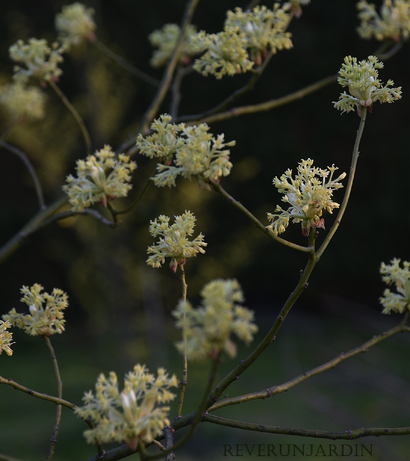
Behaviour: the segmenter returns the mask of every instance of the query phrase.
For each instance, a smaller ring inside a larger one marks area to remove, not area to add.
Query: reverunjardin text
[[[223,457],[246,457],[250,456],[271,457],[293,457],[297,456],[316,457],[363,457],[372,456],[373,452],[373,448],[372,444],[333,444],[328,444],[239,444],[224,444]]]

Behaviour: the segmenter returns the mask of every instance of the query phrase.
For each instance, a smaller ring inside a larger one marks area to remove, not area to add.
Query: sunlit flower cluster
[[[98,202],[105,206],[107,205],[107,200],[126,196],[132,187],[129,183],[133,171],[136,167],[136,163],[131,161],[128,156],[121,154],[117,156],[113,153],[110,146],[107,145],[93,155],[89,155],[85,160],[78,160],[76,169],[77,173],[77,178],[70,175],[66,178],[67,184],[63,186],[64,192],[68,195],[73,211],[82,211],[93,204]]]
[[[190,179],[193,175],[197,177],[201,188],[210,190],[209,180],[219,184],[220,177],[229,175],[232,165],[229,159],[230,151],[224,147],[230,147],[235,145],[235,141],[224,143],[224,134],[218,135],[216,139],[209,132],[209,126],[205,123],[198,126],[191,126],[187,127],[183,124],[172,124],[170,115],[165,114],[151,124],[151,129],[156,132],[146,137],[139,136],[137,143],[141,153],[151,158],[158,157],[163,161],[157,165],[158,172],[153,179],[155,185],[162,187],[166,186],[170,187],[175,186],[175,182],[178,175]]]
[[[12,77],[17,81],[25,83],[29,77],[37,78],[41,81],[57,80],[62,73],[62,71],[58,66],[63,60],[62,54],[63,50],[57,43],[53,43],[50,48],[46,39],[40,39],[30,38],[27,44],[22,40],[19,40],[9,48],[9,54],[11,59],[17,63],[21,63],[26,67],[14,66],[15,75]]]
[[[137,364],[134,370],[126,374],[124,380],[124,389],[120,392],[116,373],[111,371],[108,378],[103,374],[99,375],[95,387],[95,394],[91,391],[85,393],[83,400],[85,405],[74,410],[82,418],[91,418],[96,427],[85,431],[84,435],[88,443],[105,442],[125,442],[131,449],[135,450],[139,442],[151,443],[157,436],[161,435],[164,426],[171,424],[167,418],[169,407],[162,405],[174,399],[175,395],[168,388],[177,386],[177,380],[175,376],[169,377],[167,373],[163,368],[159,368],[156,377],[149,373],[145,366]]]
[[[239,283],[235,280],[223,280],[219,279],[206,284],[201,293],[203,299],[200,307],[194,309],[188,301],[181,300],[173,314],[177,318],[176,326],[184,331],[186,342],[183,340],[177,343],[178,350],[182,353],[186,352],[187,358],[191,360],[201,360],[208,357],[215,357],[221,352],[225,352],[232,358],[236,356],[237,349],[236,345],[230,338],[232,333],[247,344],[252,341],[253,335],[259,329],[253,322],[253,312],[239,304],[245,301]]]
[[[154,67],[159,67],[165,65],[172,53],[177,43],[181,32],[180,27],[176,24],[165,24],[162,29],[153,31],[148,38],[152,46],[159,48],[153,52],[153,55],[149,63]],[[191,60],[191,56],[195,55],[195,50],[193,49],[191,39],[196,33],[196,27],[192,25],[188,25],[185,32],[185,38],[179,57],[179,62],[183,64],[188,64]]]
[[[251,11],[244,11],[237,7],[234,12],[228,10],[223,32],[215,34],[207,34],[203,31],[193,37],[194,50],[204,54],[194,62],[194,69],[206,76],[210,74],[219,79],[226,75],[232,75],[251,70],[254,64],[260,65],[263,58],[271,51],[275,53],[279,50],[292,48],[292,44],[289,33],[285,32],[289,19],[288,6],[281,8],[279,4],[275,4],[272,11],[265,6],[257,6]]]
[[[203,240],[202,232],[192,240],[188,240],[192,235],[196,220],[195,216],[189,211],[185,211],[181,216],[176,216],[173,225],[169,225],[170,218],[166,216],[162,215],[150,222],[149,232],[154,237],[160,236],[158,243],[148,247],[147,253],[151,255],[147,260],[147,264],[155,268],[161,267],[165,262],[166,257],[171,258],[170,267],[173,272],[176,272],[178,265],[185,264],[187,258],[193,257],[200,253],[206,253],[202,247],[208,246]]]
[[[68,305],[68,295],[60,289],[54,288],[52,294],[42,293],[43,288],[40,284],[35,284],[31,287],[23,286],[20,292],[24,295],[20,300],[29,307],[30,314],[21,314],[17,313],[15,307],[7,314],[3,316],[3,320],[10,322],[11,325],[22,329],[28,334],[34,336],[51,336],[57,333],[61,334],[65,329],[64,310]]]
[[[344,92],[340,95],[339,101],[334,103],[334,107],[344,112],[348,112],[357,109],[360,116],[363,107],[371,108],[374,102],[378,101],[381,103],[390,103],[401,98],[401,87],[393,88],[389,88],[395,83],[389,79],[384,87],[378,77],[378,69],[384,68],[384,64],[378,60],[376,56],[369,56],[368,59],[358,62],[356,57],[347,56],[344,60],[344,63],[339,71],[338,83],[343,87],[348,87],[350,95]]]
[[[45,114],[45,107],[46,97],[45,93],[36,87],[28,86],[21,82],[14,82],[14,83],[6,86],[0,87],[0,104],[2,104],[12,116],[21,119],[35,120],[44,118]]]
[[[313,166],[313,160],[308,159],[300,161],[295,178],[292,178],[292,170],[288,169],[279,179],[275,176],[273,183],[280,193],[284,194],[282,201],[290,205],[287,210],[282,209],[279,205],[276,208],[276,213],[267,213],[268,220],[272,223],[267,227],[276,235],[285,231],[291,219],[293,223],[301,222],[303,235],[308,236],[311,228],[324,228],[324,220],[321,216],[324,209],[331,213],[340,205],[332,200],[333,191],[343,187],[340,181],[345,178],[346,173],[343,173],[334,179],[334,173],[338,168],[333,165],[324,170]]]
[[[369,39],[373,37],[380,41],[391,39],[397,42],[406,39],[410,36],[410,0],[384,0],[383,4],[380,9],[380,14],[377,13],[376,8],[374,4],[370,4],[366,1],[360,1],[356,4],[359,11],[358,17],[362,21],[357,33],[364,39]]]
[[[410,262],[407,261],[403,261],[403,267],[400,267],[400,259],[394,258],[389,266],[384,263],[381,263],[380,272],[383,275],[382,280],[388,285],[394,284],[396,288],[396,292],[391,292],[390,289],[385,289],[383,296],[379,299],[384,308],[382,313],[389,314],[392,312],[403,313],[406,311],[410,311]]]
[[[11,346],[13,344],[12,339],[12,333],[8,332],[7,329],[11,327],[10,322],[0,320],[0,356],[4,350],[8,356],[11,356],[13,353]]]
[[[59,34],[58,39],[62,43],[64,48],[68,50],[73,45],[77,45],[84,40],[91,40],[95,37],[94,33],[96,26],[92,16],[94,15],[94,9],[90,8],[86,8],[83,4],[76,2],[70,5],[63,6],[62,12],[56,15],[55,24],[56,29]]]

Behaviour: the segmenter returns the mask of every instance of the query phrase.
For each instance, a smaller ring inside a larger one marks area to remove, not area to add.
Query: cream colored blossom
[[[93,155],[89,155],[85,160],[77,160],[77,178],[71,175],[67,176],[66,180],[68,184],[63,187],[63,191],[68,195],[73,211],[81,211],[95,203],[99,202],[105,206],[108,200],[126,196],[132,187],[129,183],[132,173],[136,167],[136,163],[131,161],[129,157],[123,154],[116,156],[112,151],[110,146],[107,145]]]
[[[84,393],[84,405],[75,409],[76,414],[83,418],[91,418],[96,427],[85,431],[84,435],[88,443],[125,442],[130,448],[135,450],[139,442],[150,443],[157,437],[161,435],[164,426],[170,424],[167,417],[170,408],[164,405],[175,398],[174,394],[170,392],[168,388],[177,386],[177,380],[175,376],[169,377],[167,373],[163,368],[159,368],[156,376],[150,374],[144,365],[137,364],[132,371],[125,375],[123,391],[119,391],[118,380],[116,372],[110,372],[108,379],[103,373],[99,375],[95,387],[95,394],[91,391]]]
[[[176,216],[173,225],[169,225],[170,218],[166,216],[162,215],[150,222],[149,232],[154,237],[160,236],[159,241],[148,248],[147,253],[151,255],[147,260],[147,264],[155,268],[161,267],[167,257],[171,258],[170,267],[175,273],[179,264],[185,264],[187,258],[194,257],[199,253],[205,253],[204,247],[208,245],[203,240],[203,236],[201,233],[192,240],[188,238],[192,236],[195,225],[196,218],[189,210],[180,216]]]
[[[16,117],[20,119],[24,119],[35,120],[44,118],[45,114],[45,107],[46,97],[45,93],[36,87],[26,85],[20,82],[17,82],[0,88],[0,103],[5,107],[12,117]]]
[[[410,262],[406,261],[403,261],[403,267],[400,266],[401,259],[394,258],[389,266],[384,263],[381,263],[380,272],[383,275],[382,280],[388,285],[394,284],[396,288],[396,292],[393,292],[389,289],[385,289],[383,296],[379,299],[384,308],[382,313],[389,314],[392,312],[403,313],[410,310]]]
[[[202,300],[201,305],[195,310],[188,301],[181,300],[173,313],[177,320],[176,326],[184,331],[186,342],[182,340],[175,345],[182,354],[186,351],[187,358],[191,360],[200,360],[210,357],[214,357],[220,352],[225,352],[232,358],[236,356],[236,345],[231,338],[232,333],[247,344],[253,339],[253,334],[257,332],[257,327],[253,322],[253,312],[240,305],[244,300],[242,291],[237,280],[225,280],[219,279],[208,283],[201,292]]]
[[[93,8],[86,8],[83,4],[76,2],[70,5],[63,6],[62,12],[56,15],[55,24],[56,29],[59,34],[58,38],[65,49],[69,49],[73,45],[77,45],[84,40],[91,40],[95,38],[94,32],[96,28],[96,25],[92,17],[95,12]]]
[[[12,356],[13,352],[11,348],[11,345],[15,343],[12,342],[12,333],[8,332],[7,329],[11,326],[9,321],[5,321],[0,320],[0,356],[4,350],[8,356]]]
[[[57,80],[63,71],[57,66],[64,60],[61,54],[63,50],[57,43],[53,43],[50,48],[46,39],[40,39],[30,38],[26,45],[23,40],[19,40],[9,48],[9,54],[11,59],[17,63],[20,63],[26,67],[14,66],[15,73],[12,77],[17,81],[25,83],[30,77],[38,78],[41,81]]]
[[[43,288],[40,284],[35,284],[31,287],[23,286],[20,292],[24,295],[20,300],[29,307],[30,314],[21,314],[17,313],[15,307],[7,314],[3,316],[3,320],[8,321],[12,325],[22,329],[28,334],[34,336],[53,335],[57,333],[61,334],[65,329],[64,309],[68,306],[68,295],[58,288],[54,288],[52,294],[42,293]]]
[[[272,223],[267,227],[276,235],[285,231],[291,219],[293,223],[302,223],[302,233],[307,236],[311,228],[324,228],[324,219],[321,217],[324,209],[332,214],[333,209],[338,208],[340,205],[332,200],[333,191],[343,187],[340,181],[345,178],[346,173],[343,173],[336,178],[333,177],[337,167],[333,166],[323,170],[313,166],[313,160],[309,159],[300,161],[295,178],[292,177],[292,170],[288,169],[280,178],[274,177],[273,183],[280,193],[284,194],[282,201],[290,205],[287,210],[282,209],[279,205],[276,208],[276,213],[267,213],[268,218]]]

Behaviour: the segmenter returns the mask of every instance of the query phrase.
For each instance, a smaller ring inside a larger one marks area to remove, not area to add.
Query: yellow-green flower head
[[[95,12],[93,8],[86,8],[83,4],[76,2],[70,5],[64,6],[63,5],[62,12],[56,15],[55,24],[56,29],[59,34],[58,38],[65,49],[69,49],[73,45],[78,45],[84,40],[91,40],[95,39],[94,31],[97,28],[92,16],[93,16]]]
[[[251,11],[243,12],[241,8],[236,8],[234,12],[228,10],[223,32],[215,34],[207,34],[203,30],[192,38],[194,49],[199,53],[205,53],[194,62],[194,69],[205,76],[210,74],[219,79],[226,75],[233,75],[251,70],[254,64],[260,65],[263,59],[270,50],[275,53],[279,50],[292,48],[292,44],[289,33],[284,32],[289,20],[288,7],[281,8],[279,4],[275,4],[272,11],[264,6],[257,6]]]
[[[232,358],[236,356],[236,345],[230,338],[232,332],[241,340],[248,344],[252,341],[253,335],[259,329],[253,322],[253,312],[239,304],[245,301],[239,283],[235,280],[227,280],[217,279],[205,285],[201,293],[203,299],[200,307],[194,309],[188,301],[181,300],[173,313],[177,320],[176,326],[185,332],[186,341],[181,341],[176,344],[178,350],[182,353],[186,350],[187,358],[191,360],[200,360],[210,357],[214,358],[221,352],[225,352]]]
[[[370,39],[373,37],[380,41],[391,39],[398,42],[407,39],[410,35],[410,0],[385,0],[380,9],[380,16],[377,12],[374,4],[370,4],[366,1],[360,1],[356,4],[359,11],[358,18],[362,21],[360,26],[357,30],[362,39]]]
[[[199,253],[206,253],[202,247],[208,246],[203,240],[202,232],[192,240],[188,240],[192,235],[196,220],[195,216],[188,210],[182,216],[175,216],[175,222],[170,226],[169,224],[170,218],[166,216],[162,215],[150,222],[149,232],[154,237],[160,236],[158,243],[148,247],[147,253],[152,255],[146,260],[147,264],[155,268],[161,267],[167,257],[171,258],[170,267],[173,272],[176,272],[178,265],[182,265],[186,263],[186,258],[194,257]]]
[[[132,187],[129,183],[132,173],[136,167],[136,163],[130,161],[129,157],[123,154],[116,156],[112,151],[110,146],[105,145],[104,148],[96,152],[95,155],[90,155],[84,160],[77,160],[77,178],[70,175],[66,178],[67,184],[62,187],[63,191],[68,195],[73,211],[82,211],[86,208],[97,202],[107,206],[107,200],[126,196]]]
[[[176,24],[165,24],[162,29],[153,31],[148,37],[151,45],[157,48],[154,52],[150,62],[153,67],[159,67],[165,65],[173,52],[179,38],[181,32],[180,27]],[[185,40],[179,56],[179,62],[182,64],[187,64],[191,61],[191,57],[196,53],[192,45],[192,38],[197,32],[196,27],[192,25],[188,25],[185,34]]]
[[[292,48],[291,34],[284,31],[287,26],[289,19],[289,15],[281,8],[279,4],[275,4],[273,10],[269,10],[266,6],[257,6],[251,11],[244,11],[240,8],[236,8],[234,12],[228,10],[225,25],[225,30],[233,32],[245,38],[246,43],[245,48],[249,49],[250,59],[260,65],[263,57],[270,49],[274,54],[279,50]]]
[[[223,31],[217,34],[206,34],[203,30],[192,38],[194,49],[199,53],[204,53],[200,58],[196,59],[193,68],[204,76],[213,75],[219,80],[225,75],[232,76],[239,73],[244,73],[252,69],[254,63],[249,59],[246,47],[247,42],[245,36],[239,34],[235,31]]]
[[[371,110],[373,103],[377,101],[381,103],[390,103],[401,98],[401,87],[393,88],[389,88],[395,83],[389,79],[384,87],[378,77],[378,69],[384,68],[384,64],[374,56],[369,56],[368,59],[358,62],[356,57],[347,56],[344,60],[344,63],[339,71],[338,83],[343,87],[348,87],[350,95],[344,92],[340,95],[338,102],[334,102],[334,107],[344,112],[349,112],[356,108],[360,117],[363,106],[367,107]]]
[[[406,261],[403,262],[403,267],[400,267],[400,259],[394,258],[389,266],[384,263],[381,263],[380,272],[383,275],[382,280],[388,285],[394,284],[396,287],[396,293],[391,292],[390,289],[385,289],[383,296],[379,299],[384,308],[382,313],[389,314],[393,311],[399,313],[403,313],[410,310],[410,262]]]
[[[324,228],[324,219],[321,218],[323,210],[333,213],[333,209],[340,207],[338,203],[332,201],[333,191],[343,187],[340,181],[345,178],[346,173],[343,173],[334,180],[334,173],[338,168],[333,165],[324,170],[313,166],[313,160],[308,159],[300,161],[295,178],[292,178],[292,170],[288,169],[279,179],[275,176],[273,183],[280,193],[284,194],[282,201],[290,205],[287,210],[282,209],[279,205],[276,208],[276,213],[267,213],[268,220],[272,222],[267,228],[277,235],[285,231],[290,219],[295,223],[302,222],[302,233],[307,237],[311,228]]]
[[[157,370],[157,377],[149,373],[145,366],[137,364],[132,371],[126,374],[124,380],[124,388],[120,393],[116,372],[110,372],[108,379],[103,373],[98,377],[95,387],[95,394],[91,391],[85,393],[83,399],[85,405],[75,410],[76,414],[83,418],[91,418],[96,427],[85,431],[84,435],[88,443],[125,442],[130,448],[135,450],[139,442],[150,443],[158,436],[160,436],[165,425],[169,425],[168,415],[169,407],[163,405],[174,399],[175,395],[169,391],[169,387],[177,387],[177,380],[175,376],[169,377],[167,373],[162,367]]]
[[[171,117],[165,113],[152,123],[151,128],[155,133],[145,138],[140,135],[137,142],[141,154],[148,156],[161,158],[162,162],[157,164],[158,174],[152,179],[157,187],[174,186],[178,175],[188,179],[195,175],[202,189],[210,190],[209,181],[219,183],[220,177],[229,175],[232,165],[229,159],[230,151],[223,148],[234,146],[236,141],[225,143],[223,133],[215,139],[209,132],[209,126],[205,123],[198,126],[187,127],[183,124],[176,125],[171,123]]]
[[[15,307],[7,314],[3,316],[3,320],[10,322],[11,325],[22,329],[28,334],[34,336],[51,336],[57,333],[61,334],[65,329],[64,310],[68,305],[68,295],[60,289],[54,288],[52,294],[42,293],[43,288],[40,284],[35,284],[31,287],[23,286],[20,291],[24,295],[20,300],[29,307],[30,314],[17,314]]]
[[[10,322],[0,320],[0,356],[4,350],[8,356],[12,356],[13,352],[10,346],[15,343],[13,342],[12,341],[12,333],[8,332],[6,328],[10,328]]]
[[[31,120],[42,119],[45,115],[45,109],[46,95],[39,88],[31,86],[29,87],[19,81],[14,83],[0,88],[0,102],[7,110],[13,118],[18,118],[22,120],[26,119]]]
[[[28,44],[25,44],[23,40],[19,40],[9,48],[9,54],[11,59],[18,63],[22,63],[26,68],[15,66],[14,69],[15,73],[13,77],[16,81],[25,82],[31,77],[38,78],[40,81],[45,82],[52,80],[56,81],[63,71],[58,66],[63,60],[62,53],[63,49],[59,47],[57,43],[53,43],[51,47],[48,46],[47,40],[41,39],[30,38]]]

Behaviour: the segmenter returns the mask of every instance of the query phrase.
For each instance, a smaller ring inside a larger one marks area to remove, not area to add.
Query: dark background
[[[197,183],[179,179],[175,189],[150,188],[140,205],[123,217],[123,224],[114,231],[89,218],[80,217],[51,225],[33,235],[26,244],[0,266],[2,302],[1,313],[26,309],[20,303],[19,287],[40,282],[49,293],[56,286],[68,292],[67,332],[54,340],[56,350],[60,349],[67,398],[79,404],[82,392],[92,387],[99,372],[117,371],[119,377],[140,361],[153,370],[162,364],[179,373],[171,341],[177,338],[169,315],[181,295],[180,281],[166,267],[157,271],[146,266],[146,247],[154,241],[148,232],[149,221],[161,214],[178,215],[189,209],[197,216],[197,232],[204,233],[208,251],[186,265],[189,298],[196,303],[202,285],[217,277],[238,279],[245,292],[246,306],[254,310],[262,335],[296,284],[306,257],[269,239],[218,194],[199,190]],[[310,279],[309,288],[295,306],[283,330],[276,378],[290,379],[301,368],[302,372],[362,343],[398,321],[398,316],[381,316],[378,300],[384,288],[379,275],[380,261],[389,262],[393,257],[409,260],[409,47],[408,43],[379,72],[383,83],[390,79],[403,88],[403,98],[394,104],[377,105],[367,119],[351,201],[338,231]],[[332,107],[343,89],[335,83],[301,100],[272,111],[211,124],[212,134],[225,133],[225,140],[237,140],[231,149],[232,173],[221,181],[224,188],[266,224],[266,212],[273,212],[281,197],[271,182],[288,168],[295,170],[300,159],[313,158],[320,168],[334,164],[348,173],[359,118],[353,113],[342,115]],[[338,71],[346,54],[362,59],[377,51],[378,42],[361,40],[356,33],[358,23],[354,0],[316,1],[304,9],[303,16],[290,24],[294,48],[275,55],[255,88],[235,104],[239,106],[253,104],[286,95]],[[155,93],[155,88],[130,75],[88,44],[74,49],[62,64],[63,74],[58,84],[81,114],[91,134],[94,150],[109,144],[115,149],[125,140],[134,135],[143,114]],[[401,400],[380,404],[373,419],[367,417],[376,397],[367,404],[363,399],[374,387],[377,376],[391,379],[380,391],[408,396],[408,341],[391,339],[396,348],[380,346],[378,361],[373,357],[371,378],[364,380],[357,363],[325,383],[330,391],[315,387],[302,392],[292,420],[286,423],[286,416],[275,424],[313,427],[316,416],[305,409],[328,392],[333,406],[350,384],[355,397],[349,394],[344,405],[365,405],[350,420],[324,402],[318,413],[337,414],[341,430],[365,426],[406,425],[406,412]],[[15,127],[7,140],[26,152],[33,163],[43,185],[47,204],[59,197],[66,174],[73,173],[76,159],[85,157],[83,138],[77,124],[49,87],[46,120]],[[180,23],[185,1],[87,1],[96,10],[97,36],[102,42],[143,71],[160,79],[163,71],[149,66],[152,49],[146,36],[168,22]],[[8,56],[8,47],[19,39],[27,41],[30,37],[55,39],[54,18],[66,1],[3,1],[0,19],[0,84],[9,83],[13,66]],[[5,243],[37,212],[38,206],[30,178],[18,158],[3,149],[0,153],[0,185],[2,192],[1,244]],[[44,346],[16,331],[13,358],[1,357],[5,375],[43,392],[56,393]],[[183,82],[180,115],[195,114],[213,107],[249,80],[250,74],[217,80],[192,73]],[[200,29],[215,33],[222,29],[226,10],[239,6],[245,9],[247,2],[200,2],[192,22]],[[138,195],[154,167],[153,162],[138,155],[131,199]],[[12,389],[1,389],[18,426],[22,414],[40,414],[45,403],[36,401],[34,411],[11,401]],[[246,374],[247,392],[263,389],[263,378],[271,385],[265,363],[258,372]],[[405,442],[379,442],[391,459],[400,459],[409,447]],[[13,450],[13,423],[6,438],[0,435],[0,453],[30,457]],[[306,244],[298,225],[290,226],[284,237],[300,244]],[[263,417],[263,408],[249,404],[245,418],[255,421]],[[319,418],[316,423],[322,430],[333,426]],[[7,114],[0,113],[2,131],[8,124]],[[159,113],[168,112],[170,100],[166,99]],[[334,199],[341,203],[344,189],[335,193]],[[331,227],[333,216],[326,215],[326,229]],[[392,414],[392,422],[386,422],[386,407]],[[292,401],[282,403],[285,416]],[[47,444],[48,431],[39,436]],[[327,231],[320,231],[319,244]],[[79,424],[71,415],[73,428]],[[357,388],[363,391],[362,397],[356,395]],[[203,367],[192,366],[200,374]]]

